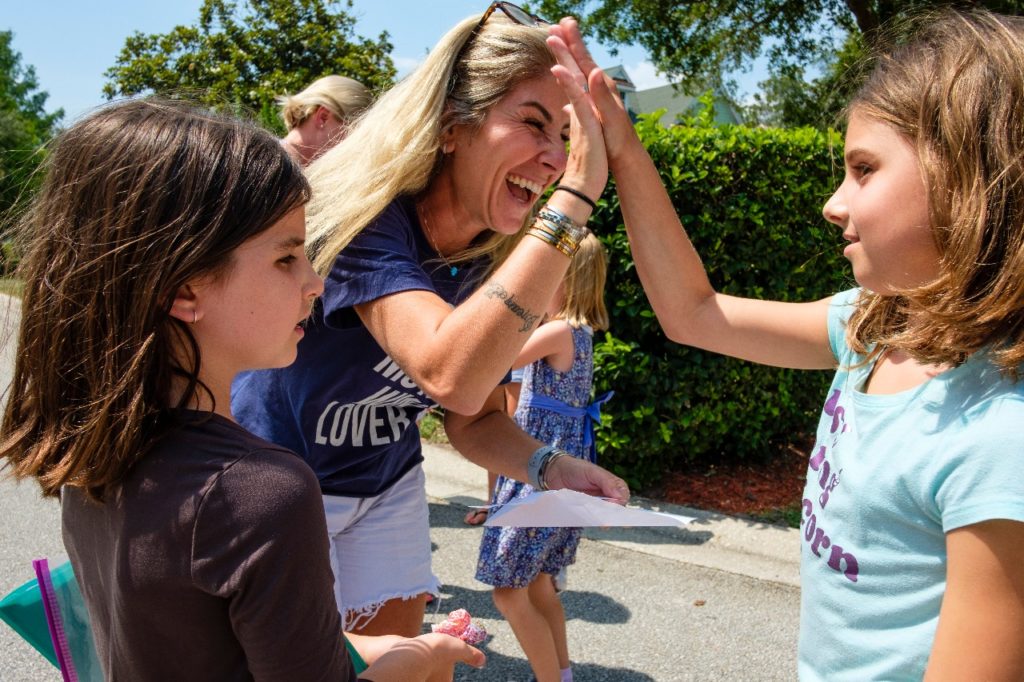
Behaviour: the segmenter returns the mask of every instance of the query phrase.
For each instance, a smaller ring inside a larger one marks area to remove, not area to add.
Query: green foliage
[[[837,27],[839,34],[855,28],[856,24],[845,0],[747,0],[743,2],[718,3],[673,1],[589,0],[542,0],[538,4],[545,16],[559,17],[567,14],[578,17],[585,32],[610,46],[641,44],[659,68],[688,91],[718,84],[723,73],[748,68],[756,57],[767,54],[773,62],[805,64],[815,61],[831,43],[829,27]]]
[[[611,317],[611,332],[595,339],[596,391],[616,390],[616,397],[605,406],[606,424],[597,432],[602,464],[641,488],[648,485],[678,464],[697,459],[765,457],[777,447],[794,441],[813,427],[830,379],[829,372],[803,372],[760,366],[672,343],[663,334],[639,283],[629,249],[614,184],[610,184],[590,225],[609,250],[610,262],[607,294]],[[725,294],[789,301],[811,301],[827,296],[854,284],[841,252],[839,231],[821,218],[820,209],[837,182],[835,162],[843,147],[837,135],[808,128],[785,129],[711,125],[706,117],[694,116],[687,125],[664,129],[653,115],[642,117],[637,129],[661,174],[674,205],[708,271],[714,288]]]
[[[765,123],[792,125],[815,125],[824,130],[831,123],[855,84],[858,71],[848,71],[850,45],[878,46],[903,34],[908,18],[943,7],[982,7],[1002,14],[1024,13],[1024,0],[861,0],[745,0],[741,2],[690,2],[681,0],[541,0],[535,6],[545,17],[577,16],[585,32],[608,46],[640,44],[656,66],[689,93],[716,84],[732,94],[732,83],[722,82],[723,74],[750,69],[756,57],[768,57],[772,77],[760,86],[766,91],[755,109],[755,120]],[[810,67],[824,75],[807,82]]]
[[[783,126],[811,126],[824,130],[834,126],[846,126],[841,114],[872,66],[867,56],[867,48],[860,34],[850,34],[840,49],[830,53],[818,63],[820,75],[813,79],[807,79],[804,67],[792,64],[780,66],[764,81],[760,83],[761,92],[755,93],[752,103],[743,109],[745,120],[752,124]]]
[[[44,155],[43,144],[50,138],[63,114],[62,109],[52,113],[44,111],[48,93],[39,90],[34,67],[21,65],[21,55],[12,48],[13,34],[9,31],[0,31],[0,217],[11,217],[32,192],[38,182],[35,172]],[[11,263],[6,244],[3,261],[4,267]]]
[[[445,444],[449,443],[443,424],[443,416],[438,410],[429,410],[423,415],[418,424],[421,438],[428,442],[438,444]]]
[[[349,12],[353,3],[334,0],[251,0],[240,3],[229,0],[204,0],[197,25],[175,27],[167,34],[133,34],[126,41],[114,65],[104,75],[109,79],[103,90],[108,99],[153,91],[166,96],[183,96],[209,104],[254,112],[265,126],[283,132],[273,97],[288,92],[297,92],[317,78],[334,73],[356,79],[375,92],[390,86],[396,73],[390,55],[392,46],[385,31],[374,41],[354,35],[355,19]]]

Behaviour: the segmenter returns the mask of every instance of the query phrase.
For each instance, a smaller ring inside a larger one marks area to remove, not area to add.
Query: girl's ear
[[[198,300],[192,285],[184,285],[177,291],[170,310],[170,316],[188,324],[195,324],[202,316],[198,308]]]

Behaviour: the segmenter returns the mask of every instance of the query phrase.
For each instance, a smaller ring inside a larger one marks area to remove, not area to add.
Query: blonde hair
[[[574,327],[588,325],[596,331],[607,329],[610,324],[604,298],[604,292],[607,273],[607,259],[605,250],[599,239],[591,232],[580,242],[579,248],[572,259],[565,280],[565,299],[561,309],[556,317],[564,320]]]
[[[518,25],[494,13],[474,35],[480,17],[469,17],[447,32],[420,67],[384,95],[358,120],[346,139],[311,164],[307,170],[314,194],[307,208],[307,227],[315,267],[322,273],[328,273],[338,253],[398,196],[423,193],[442,167],[442,136],[455,125],[480,126],[492,106],[519,84],[546,74],[555,61],[546,44],[546,30]],[[492,233],[473,249],[448,259],[453,261],[490,254],[507,238]]]
[[[322,105],[341,122],[351,121],[371,103],[370,91],[361,83],[348,77],[336,75],[328,75],[317,80],[297,94],[280,96],[276,100],[281,109],[280,114],[288,131],[300,125]]]
[[[891,126],[916,148],[927,189],[932,234],[940,256],[938,276],[933,282],[889,298],[864,291],[846,331],[852,348],[873,358],[886,347],[903,349],[920,362],[959,365],[977,351],[988,350],[994,363],[1014,379],[1024,356],[1024,104],[1024,19],[980,11],[962,12],[946,11],[930,16],[912,40],[878,59],[875,69],[848,108]],[[912,310],[915,324],[907,324]]]

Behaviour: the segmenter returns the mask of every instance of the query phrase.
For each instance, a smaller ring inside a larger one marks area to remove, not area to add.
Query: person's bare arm
[[[574,357],[575,350],[571,328],[568,323],[563,320],[555,320],[540,326],[530,337],[513,363],[512,368],[519,369],[539,360],[543,359],[558,371],[568,371],[571,367]]]
[[[445,417],[445,431],[453,446],[466,458],[485,469],[522,481],[528,481],[527,465],[532,454],[543,444],[525,433],[505,412],[504,391],[500,386],[494,390],[481,411],[468,417],[448,410]],[[562,457],[553,461],[546,478],[549,488],[554,489],[566,488],[610,498],[624,504],[629,498],[628,485],[621,479],[602,468],[587,461],[571,457]]]
[[[947,534],[947,583],[936,634],[925,677],[926,682],[981,680],[992,682],[1010,682],[1024,679],[1024,521],[992,520],[954,530]]]
[[[712,288],[703,265],[683,227],[651,159],[644,148],[616,93],[587,51],[574,20],[567,19],[552,27],[548,42],[560,64],[552,69],[566,88],[587,84],[603,125],[610,170],[614,176],[631,249],[642,284],[663,330],[671,340],[735,357],[775,366],[811,369],[833,368],[836,363],[829,345],[827,326],[827,300],[808,303],[788,303],[738,298],[719,294]]]
[[[528,236],[491,278],[459,306],[453,308],[433,292],[416,290],[400,292],[356,306],[359,316],[380,346],[431,398],[447,409],[470,414],[478,412],[486,398],[503,377],[539,322],[552,294],[564,276],[570,260],[549,245]]]
[[[375,637],[352,634],[346,634],[352,644],[368,664],[367,669],[357,679],[369,682],[432,682],[451,681],[455,664],[460,662],[479,668],[485,664],[485,657],[482,652],[457,638],[444,634],[432,633],[413,638],[390,636]]]

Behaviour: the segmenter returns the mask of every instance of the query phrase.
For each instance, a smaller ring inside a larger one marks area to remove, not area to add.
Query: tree
[[[229,0],[204,0],[196,26],[178,26],[165,34],[133,34],[126,41],[113,67],[105,73],[104,95],[109,99],[147,92],[191,98],[212,106],[255,111],[263,124],[281,131],[273,98],[283,93],[299,91],[315,79],[328,74],[344,75],[360,81],[373,91],[389,87],[396,73],[389,54],[393,47],[385,31],[374,41],[354,35],[355,18],[346,11],[352,8],[352,0],[250,0],[240,3]]]
[[[841,127],[840,113],[849,101],[861,80],[860,76],[869,64],[864,58],[866,50],[861,34],[850,33],[841,48],[821,60],[817,66],[820,74],[817,78],[807,78],[805,68],[795,64],[784,64],[775,69],[768,79],[760,83],[761,91],[753,95],[753,101],[744,108],[745,119],[750,123],[774,126],[809,126],[818,128]]]
[[[767,56],[772,74],[756,114],[766,115],[769,122],[809,123],[807,115],[791,121],[788,116],[795,113],[807,114],[806,104],[819,103],[824,95],[835,110],[844,98],[836,95],[850,91],[847,71],[839,67],[857,63],[864,52],[878,47],[890,34],[884,29],[922,11],[942,7],[984,7],[1000,13],[1019,14],[1024,10],[1023,0],[766,0],[720,0],[716,2],[694,2],[687,0],[541,0],[539,7],[544,16],[557,17],[569,14],[580,18],[583,31],[610,46],[638,43],[646,49],[655,65],[684,88],[696,92],[714,84],[729,89],[730,83],[722,83],[722,74],[748,69],[756,57]],[[824,73],[816,87],[811,87],[804,78],[812,66]],[[809,119],[819,123],[830,118],[829,111],[822,112],[820,105]]]
[[[21,65],[21,54],[13,49],[13,32],[0,30],[0,217],[9,218],[16,207],[30,195],[35,183],[35,171],[44,156],[43,145],[52,135],[63,115],[63,109],[48,114],[44,107],[49,94],[39,90],[34,67]]]

